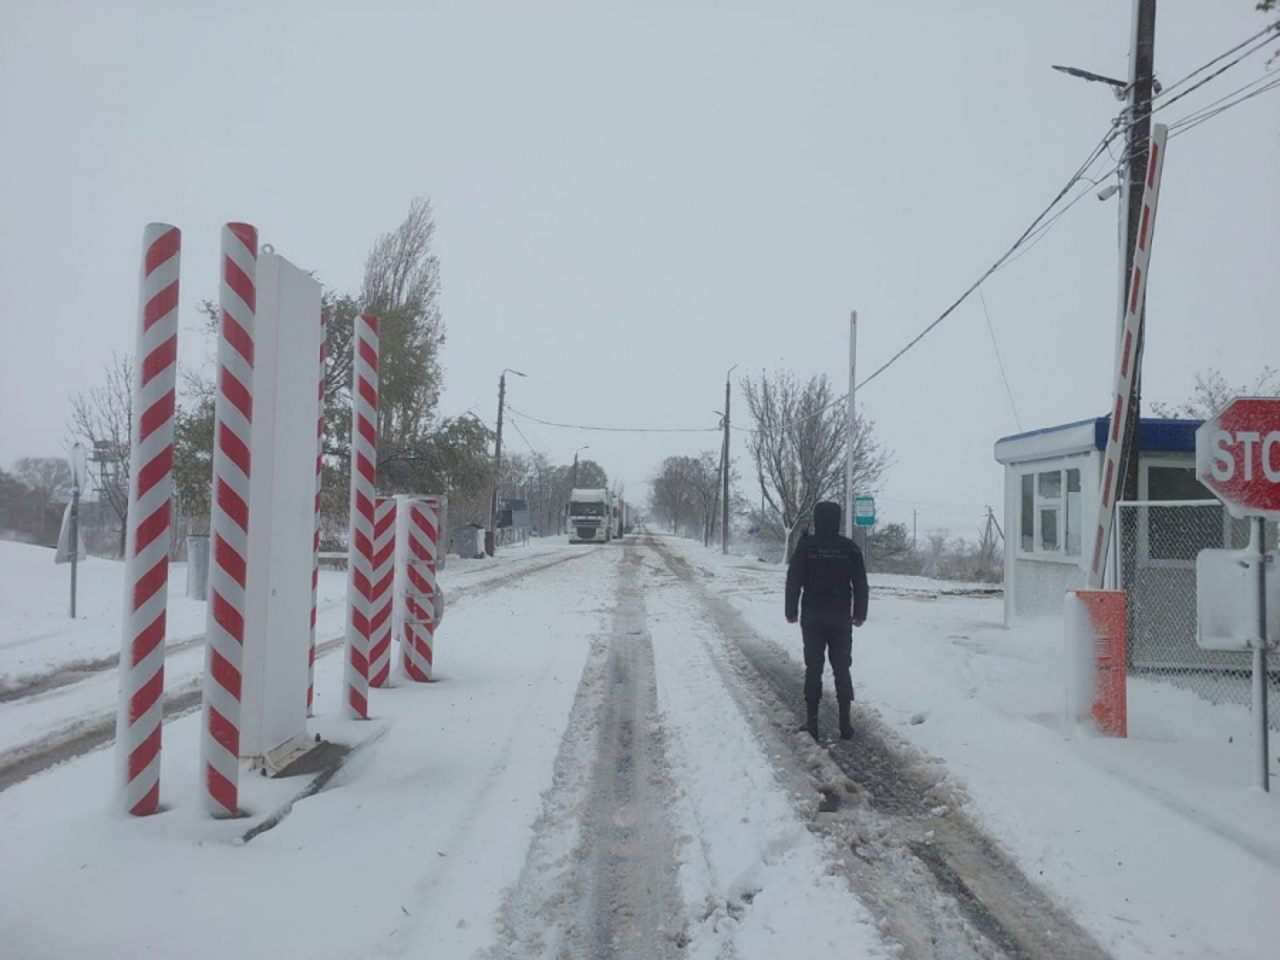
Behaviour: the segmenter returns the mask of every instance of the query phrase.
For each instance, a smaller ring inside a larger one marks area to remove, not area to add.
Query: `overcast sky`
[[[774,3],[79,2],[0,0],[0,462],[60,451],[72,392],[95,383],[111,353],[132,351],[141,232],[146,221],[165,220],[183,228],[182,359],[202,360],[195,304],[216,295],[218,226],[231,219],[257,224],[263,241],[338,290],[357,291],[366,250],[422,194],[435,202],[448,334],[443,414],[472,411],[493,422],[498,371],[509,365],[529,375],[508,385],[512,406],[543,419],[623,426],[715,426],[726,370],[789,369],[845,381],[848,311],[860,311],[859,369],[870,372],[930,322],[1016,238],[1101,137],[1119,106],[1108,89],[1051,71],[1055,62],[1126,76],[1129,0]],[[1179,400],[1207,364],[1241,381],[1280,361],[1280,91],[1269,92],[1170,142],[1149,291],[1146,397]],[[992,442],[1017,430],[980,303],[975,297],[859,397],[896,459],[880,501],[883,513],[966,534],[1003,495]],[[1034,249],[985,284],[986,301],[1023,428],[1041,427],[1106,412],[1116,301],[1116,200],[1080,202]],[[1160,0],[1155,67],[1166,86],[1267,24],[1249,0]],[[716,448],[715,435],[584,434],[519,422],[512,449],[531,444],[566,462],[580,444],[634,493],[665,455]],[[1173,120],[1261,75],[1267,57],[1255,56],[1159,116]],[[735,385],[735,421],[746,424],[745,403]],[[734,453],[751,474],[740,435]]]

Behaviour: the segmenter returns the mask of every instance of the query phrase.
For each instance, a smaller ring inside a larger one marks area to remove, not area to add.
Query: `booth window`
[[[1033,553],[1076,556],[1080,554],[1081,529],[1082,525],[1081,474],[1078,468],[1024,474],[1021,479],[1021,548],[1024,553]]]

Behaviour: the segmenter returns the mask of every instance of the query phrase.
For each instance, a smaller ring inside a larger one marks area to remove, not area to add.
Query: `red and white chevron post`
[[[356,321],[353,342],[353,379],[352,402],[350,524],[348,556],[348,611],[345,650],[343,711],[349,718],[368,719],[369,671],[375,518],[378,411],[378,361],[379,343],[378,318],[362,314]]]
[[[137,363],[133,379],[129,498],[119,703],[116,744],[119,796],[125,811],[136,816],[151,815],[159,810],[160,775],[173,447],[181,232],[174,226],[153,222],[144,228],[137,338]]]
[[[370,625],[370,686],[381,688],[388,684],[391,672],[392,616],[394,605],[394,591],[396,528],[396,499],[379,497],[375,503],[375,530],[371,600],[372,610]]]
[[[400,639],[402,667],[406,676],[418,682],[430,682],[434,677],[433,668],[438,586],[437,577],[442,499],[435,497],[405,499],[402,504],[408,516],[402,527],[403,544],[400,553],[403,570],[404,591]]]
[[[317,605],[318,595],[319,560],[321,540],[321,507],[323,456],[325,376],[327,349],[327,330],[325,318],[322,313],[320,317],[321,334],[319,356],[317,437],[314,510],[315,528],[313,543],[313,565],[311,587],[310,639],[308,659],[307,716],[313,716],[314,684],[315,639],[318,611]]]
[[[255,226],[230,222],[223,227],[221,240],[220,331],[217,354],[218,378],[215,411],[213,463],[213,491],[210,522],[211,543],[205,665],[202,708],[201,795],[205,810],[216,817],[237,814],[238,794],[242,659],[244,637],[246,566],[248,556],[250,449],[252,421],[258,234]]]

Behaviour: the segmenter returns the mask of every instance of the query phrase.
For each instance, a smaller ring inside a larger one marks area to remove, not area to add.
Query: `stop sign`
[[[1225,503],[1230,513],[1237,517],[1263,517],[1275,520],[1280,519],[1280,398],[1244,397],[1233,400],[1214,417],[1203,424],[1196,432],[1196,462],[1198,479]]]

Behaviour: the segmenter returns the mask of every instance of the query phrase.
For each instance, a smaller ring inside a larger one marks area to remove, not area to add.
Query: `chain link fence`
[[[1249,542],[1249,522],[1232,518],[1218,500],[1119,503],[1118,583],[1128,594],[1128,665],[1130,674],[1177,684],[1216,704],[1251,706],[1252,655],[1248,652],[1206,651],[1197,646],[1196,555],[1207,548],[1244,548]],[[1270,658],[1268,724],[1280,731],[1280,654]],[[1267,524],[1268,549],[1276,546],[1276,524]]]

